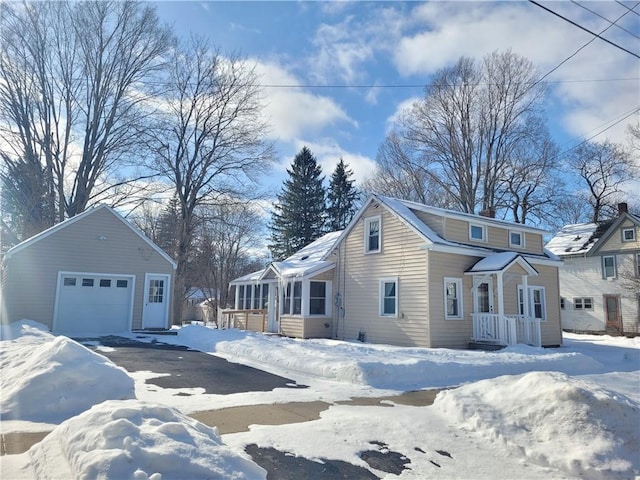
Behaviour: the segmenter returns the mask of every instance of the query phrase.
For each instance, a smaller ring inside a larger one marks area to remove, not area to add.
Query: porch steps
[[[471,350],[495,351],[505,348],[505,346],[491,343],[477,342],[469,342],[468,347]]]

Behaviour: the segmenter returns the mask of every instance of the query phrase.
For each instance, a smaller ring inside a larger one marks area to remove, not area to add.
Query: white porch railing
[[[523,343],[535,346],[541,346],[540,331],[540,324],[539,319],[521,316],[492,314],[488,313],[478,313],[472,314],[473,326],[473,341],[488,343],[499,345],[514,345],[518,343]]]

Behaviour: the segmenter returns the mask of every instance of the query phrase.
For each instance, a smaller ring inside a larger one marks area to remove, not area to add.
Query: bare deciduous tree
[[[148,80],[163,67],[164,57],[172,45],[172,36],[169,30],[160,26],[153,7],[133,1],[91,1],[87,2],[50,2],[3,5],[0,20],[0,98],[1,131],[4,141],[1,154],[7,168],[2,172],[4,185],[9,185],[20,176],[19,182],[26,183],[37,177],[40,186],[28,183],[45,207],[40,217],[28,218],[33,207],[18,191],[12,201],[27,222],[34,221],[32,231],[80,213],[99,196],[104,199],[114,195],[113,185],[120,186],[131,178],[109,178],[129,160],[135,161],[140,130],[145,128],[149,111],[149,97],[157,87]]]
[[[149,146],[155,153],[153,162],[148,166],[174,186],[179,216],[175,258],[177,265],[175,292],[179,299],[183,298],[189,253],[197,224],[197,208],[207,204],[223,204],[234,198],[255,194],[257,176],[268,167],[272,158],[272,146],[264,140],[268,128],[262,117],[262,100],[254,69],[239,57],[226,57],[211,49],[205,40],[195,39],[175,51],[167,81],[169,87],[163,106],[164,113],[157,127],[149,137]],[[182,302],[177,300],[174,304],[174,321],[181,318]]]
[[[573,149],[569,156],[568,163],[574,169],[587,190],[587,199],[592,209],[591,221],[596,222],[604,218],[616,216],[616,205],[623,187],[627,182],[638,179],[638,169],[628,152],[618,145],[607,140],[603,143],[585,142]]]

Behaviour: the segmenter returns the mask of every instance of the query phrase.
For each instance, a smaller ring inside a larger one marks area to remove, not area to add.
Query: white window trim
[[[617,278],[617,267],[616,256],[614,255],[605,255],[603,256],[602,257],[602,277],[605,279],[610,279]],[[609,276],[607,276],[606,272],[605,261],[608,257],[613,259],[613,275]]]
[[[380,253],[382,244],[382,226],[381,215],[364,218],[364,250],[365,254],[371,254]],[[378,234],[378,249],[374,250],[369,250],[369,228],[370,224],[375,221],[378,221],[378,227],[379,225]]]
[[[399,286],[398,277],[387,277],[379,279],[379,316],[382,317],[394,318],[398,318],[399,302]],[[395,282],[395,314],[384,314],[384,283],[390,283]]]
[[[525,236],[524,232],[516,230],[509,230],[509,247],[522,248],[520,249],[525,248]],[[521,242],[520,244],[516,244],[512,243],[511,238],[512,234],[516,234],[520,235]]]
[[[573,298],[574,310],[592,310],[593,308],[593,297],[575,297]],[[585,299],[589,299],[590,301],[591,306],[589,307],[585,307]],[[576,305],[580,303],[581,307],[577,309]]]
[[[632,227],[625,227],[621,228],[621,241],[624,242],[634,242],[636,239],[636,229],[633,225]],[[625,239],[625,232],[627,231],[631,231],[632,233],[632,238],[630,239]]]
[[[445,320],[460,320],[464,318],[463,304],[463,283],[461,278],[449,277],[444,277],[443,281],[444,305]],[[458,315],[449,315],[447,311],[447,285],[450,283],[455,283],[458,303]]]
[[[328,280],[322,280],[311,279],[303,281],[303,291],[304,317],[331,317],[332,313],[332,281]],[[310,308],[311,299],[310,295],[310,282],[325,283],[325,314],[310,314]]]
[[[469,223],[469,229],[468,233],[469,237],[469,240],[475,242],[487,243],[487,230],[486,226],[474,223]],[[472,237],[472,227],[477,227],[481,228],[482,232],[482,239],[479,239]]]
[[[534,285],[529,285],[527,298],[528,304],[528,310],[529,316],[533,316],[534,311],[533,296],[533,292],[536,290],[540,290],[542,293],[541,300],[542,298],[542,318],[537,318],[542,322],[547,322],[547,309],[546,292],[544,286]],[[518,313],[520,314],[520,308],[521,306],[520,301],[524,296],[522,295],[523,287],[520,283],[518,286],[518,295],[517,299],[518,305]]]

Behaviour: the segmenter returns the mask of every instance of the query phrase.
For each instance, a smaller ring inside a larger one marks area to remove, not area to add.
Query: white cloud
[[[334,125],[340,122],[346,122],[357,127],[356,122],[348,116],[342,107],[329,97],[310,93],[302,87],[300,81],[283,67],[272,62],[257,62],[256,69],[261,78],[261,83],[265,85],[279,85],[285,87],[265,88],[266,102],[265,114],[271,126],[273,138],[284,141],[290,141],[300,136],[321,132],[323,128]]]

